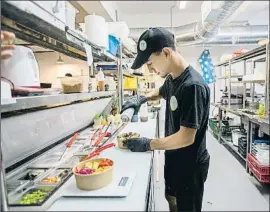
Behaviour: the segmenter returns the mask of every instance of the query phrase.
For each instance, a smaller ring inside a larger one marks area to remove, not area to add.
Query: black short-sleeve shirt
[[[192,66],[188,66],[182,74],[178,77],[174,79],[169,74],[160,90],[160,94],[166,101],[165,131],[165,136],[169,136],[179,131],[181,126],[198,129],[197,130],[194,143],[187,147],[175,150],[167,150],[165,153],[165,166],[183,169],[192,167],[192,165],[203,163],[209,159],[209,155],[206,146],[206,132],[208,123],[210,103],[210,90],[200,74]]]

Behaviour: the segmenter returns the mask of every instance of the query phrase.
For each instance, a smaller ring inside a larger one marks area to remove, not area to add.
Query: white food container
[[[1,76],[2,76],[9,80],[13,83],[15,87],[30,87],[39,88],[40,86],[39,67],[37,61],[33,52],[31,49],[23,46],[16,46],[15,50],[13,52],[13,56],[7,60],[5,60],[1,61]]]
[[[75,28],[75,22],[76,14],[77,10],[76,9],[72,4],[67,1],[65,1],[66,4],[65,7],[66,12],[65,10],[66,20],[66,26],[67,26],[72,29],[74,30]]]

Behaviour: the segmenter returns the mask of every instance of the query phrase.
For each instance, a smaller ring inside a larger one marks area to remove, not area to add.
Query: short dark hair
[[[174,46],[170,47],[163,47],[166,48],[170,48],[174,51],[176,51],[176,47]],[[159,55],[161,53],[163,49],[157,52],[154,52],[154,54]]]

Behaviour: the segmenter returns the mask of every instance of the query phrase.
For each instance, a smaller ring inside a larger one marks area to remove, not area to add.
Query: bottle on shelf
[[[147,103],[145,103],[141,105],[140,112],[140,118],[141,122],[147,122],[148,120],[148,107]]]
[[[104,91],[104,83],[105,79],[104,74],[101,68],[98,73],[97,80],[98,80],[98,84],[97,88],[98,86],[98,91]]]

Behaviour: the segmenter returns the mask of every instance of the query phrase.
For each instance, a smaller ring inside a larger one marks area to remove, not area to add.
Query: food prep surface
[[[121,149],[117,147],[101,153],[100,157],[105,158],[111,158],[114,162],[114,173],[121,174],[135,172],[136,174],[132,187],[127,197],[123,198],[81,198],[77,197],[71,198],[72,197],[66,198],[63,197],[54,202],[48,210],[51,211],[131,211],[143,211],[146,209],[147,199],[147,191],[149,182],[151,166],[152,166],[152,153],[149,152],[145,153],[135,153],[128,151],[130,150]],[[149,119],[149,121],[143,123],[139,122],[135,123],[130,123],[119,133],[123,133],[134,132],[139,133],[143,137],[155,138],[155,133],[156,119]],[[64,193],[66,188],[64,185],[59,192]],[[66,184],[68,185],[75,178],[70,178]],[[115,137],[114,142],[117,143],[117,139]]]

